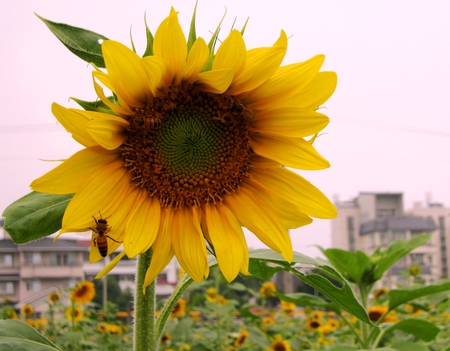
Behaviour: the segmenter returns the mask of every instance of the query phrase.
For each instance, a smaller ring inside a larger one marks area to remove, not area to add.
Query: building
[[[425,206],[417,204],[410,211],[404,211],[403,193],[377,193],[361,192],[359,196],[349,201],[341,202],[337,200],[335,204],[338,209],[338,217],[332,221],[332,247],[350,251],[359,250],[371,254],[379,247],[385,248],[398,239],[409,239],[416,235],[433,233],[431,240],[424,245],[414,250],[408,255],[396,263],[385,275],[378,285],[392,287],[408,283],[408,279],[402,273],[415,263],[421,267],[421,277],[425,283],[430,283],[444,277],[448,277],[450,253],[449,249],[450,231],[450,208],[446,208],[442,205],[429,203]]]
[[[69,290],[82,280],[93,280],[106,264],[120,252],[116,252],[102,260],[90,265],[89,259],[90,241],[86,240],[67,239],[63,236],[56,241],[49,237],[21,245],[14,244],[8,234],[3,231],[3,219],[0,219],[0,232],[3,232],[3,239],[0,239],[0,296],[12,301],[18,310],[25,304],[31,304],[36,312],[45,312],[47,308],[46,302],[49,294],[55,291]],[[136,258],[130,259],[124,257],[108,275],[115,275],[122,290],[129,287],[133,292],[135,288],[134,279],[136,272]],[[178,280],[179,266],[177,260],[172,260],[159,276],[156,291],[157,296],[167,296],[171,294]]]

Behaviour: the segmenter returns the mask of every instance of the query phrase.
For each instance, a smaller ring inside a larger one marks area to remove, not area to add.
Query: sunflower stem
[[[155,281],[145,288],[145,290],[142,288],[144,283],[146,272],[150,264],[152,256],[152,251],[150,248],[148,251],[138,256],[135,296],[134,339],[134,351],[157,351],[158,348],[155,330],[155,308],[156,304],[155,295],[155,289],[156,285]]]

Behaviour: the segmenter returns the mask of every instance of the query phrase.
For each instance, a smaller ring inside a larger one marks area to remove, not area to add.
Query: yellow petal
[[[337,211],[335,207],[325,195],[308,181],[294,172],[282,167],[266,170],[262,170],[256,169],[252,170],[252,180],[256,181],[270,189],[276,189],[280,196],[300,207],[302,211],[311,216],[316,218],[331,219],[337,217]]]
[[[312,219],[306,214],[302,210],[297,204],[289,201],[283,197],[281,192],[279,192],[277,188],[270,188],[258,182],[254,181],[252,177],[245,182],[242,186],[244,190],[247,194],[260,202],[268,212],[272,213],[274,218],[280,223],[283,228],[290,229],[294,229],[312,223]]]
[[[257,113],[251,125],[260,132],[295,138],[299,138],[312,135],[317,133],[327,126],[329,119],[326,115],[310,110],[306,110],[295,108],[276,108],[278,109],[268,110]]]
[[[233,82],[228,91],[229,94],[236,95],[252,90],[258,87],[266,81],[276,72],[283,60],[287,49],[287,37],[284,31],[281,31],[280,37],[272,47],[268,48],[260,48],[249,50],[247,53],[247,58],[246,65],[242,72],[237,76],[235,75]]]
[[[172,226],[172,246],[176,256],[181,266],[192,279],[199,282],[208,274],[209,268],[207,259],[205,241],[200,226],[200,222],[196,208],[190,209],[181,208],[174,211]]]
[[[234,76],[238,76],[245,67],[247,54],[246,50],[245,43],[240,32],[236,30],[232,30],[230,34],[223,42],[220,46],[215,56],[212,68],[214,70],[226,68],[230,68],[234,71]]]
[[[208,59],[210,54],[209,49],[203,38],[197,38],[192,47],[187,58],[187,60],[183,70],[183,80],[187,82],[187,83],[191,83],[199,72],[203,69]]]
[[[210,238],[215,251],[219,267],[225,278],[230,282],[236,278],[242,266],[245,256],[245,252],[249,252],[245,240],[244,235],[240,226],[237,227],[231,223],[236,220],[232,212],[225,206],[221,204],[217,205],[211,204],[204,207],[207,227]]]
[[[125,101],[127,105],[134,107],[143,107],[151,94],[146,74],[140,64],[141,58],[135,53],[124,45],[118,42],[110,40],[105,40],[102,44],[102,50],[110,81],[114,88],[113,91]]]
[[[81,115],[77,114],[74,110],[70,110],[56,103],[52,103],[52,112],[57,119],[69,133],[71,133],[73,138],[82,145],[86,147],[94,146],[98,145],[97,143],[87,131],[86,129],[86,125],[89,121],[89,119]]]
[[[122,118],[110,115],[102,114],[101,118],[99,118],[92,120],[86,125],[86,129],[96,142],[103,147],[108,150],[113,150],[117,148],[123,144],[126,138],[126,132],[129,122]]]
[[[131,177],[129,173],[123,166],[123,161],[116,161],[96,171],[86,182],[85,186],[78,192],[74,196],[66,209],[63,219],[61,232],[80,231],[87,231],[89,227],[96,226],[92,217],[99,215],[99,210],[104,218],[112,216],[108,221],[114,224],[116,219],[113,214],[117,207],[121,206],[124,196],[130,192]]]
[[[165,208],[161,212],[161,219],[159,232],[152,246],[153,253],[151,262],[146,274],[143,286],[144,291],[147,286],[154,280],[173,258],[174,252],[172,248],[171,235],[171,231],[173,212],[175,211]]]
[[[124,256],[125,254],[124,250],[123,252],[119,253],[114,259],[109,262],[107,266],[103,269],[96,275],[95,279],[99,279],[101,278],[112,270],[119,262]]]
[[[160,57],[154,56],[147,56],[140,61],[143,68],[147,75],[150,90],[154,96],[158,96],[158,89],[160,89],[163,83],[162,78],[163,74],[165,71],[165,64],[164,60]]]
[[[161,209],[158,198],[148,196],[147,192],[142,192],[141,197],[135,203],[127,221],[126,232],[127,233],[124,240],[124,248],[128,257],[134,257],[138,254],[146,252],[152,245],[158,233],[160,224]]]
[[[116,115],[121,116],[126,116],[132,114],[131,110],[128,106],[123,100],[119,100],[119,105],[114,103],[107,98],[104,92],[102,87],[95,81],[95,78],[99,79],[102,83],[107,82],[106,86],[110,85],[109,79],[105,73],[96,71],[92,72],[94,88],[98,96],[104,104],[110,108]],[[113,87],[111,87],[112,92]]]
[[[335,91],[337,84],[337,76],[335,72],[319,72],[313,80],[303,89],[297,94],[281,102],[278,106],[281,107],[285,106],[301,108],[302,109],[315,109],[323,104]]]
[[[201,91],[213,93],[217,94],[221,94],[225,92],[228,88],[233,78],[233,69],[218,69],[216,70],[202,72],[198,74],[194,82],[198,86]]]
[[[321,156],[319,154],[311,144],[301,138],[286,138],[270,135],[260,135],[253,135],[250,141],[250,145],[255,153],[274,160],[286,166],[306,170],[316,170],[328,168],[330,166],[328,161]]]
[[[167,75],[171,81],[178,85],[181,81],[181,75],[187,54],[187,46],[184,34],[178,21],[177,12],[172,8],[168,17],[162,21],[155,34],[153,48],[155,57],[156,56],[162,57],[166,62],[167,66]]]
[[[264,206],[259,200],[254,198],[242,188],[237,191],[229,195],[224,198],[224,203],[233,213],[242,226],[244,226],[252,232],[265,244],[277,252],[281,253],[286,260],[291,262],[293,258],[293,254],[291,241],[286,229],[282,227],[276,219]]]
[[[99,146],[89,147],[76,153],[52,170],[39,178],[33,181],[30,186],[33,190],[45,193],[56,194],[71,194],[80,191],[85,185],[87,179],[94,173],[112,163],[120,160],[120,154],[106,151]]]
[[[310,83],[316,75],[324,62],[324,55],[318,55],[306,61],[285,66],[279,68],[273,76],[263,84],[253,91],[245,98],[244,102],[253,108],[259,110],[271,109],[277,107],[277,102],[281,100],[282,101],[298,93]]]

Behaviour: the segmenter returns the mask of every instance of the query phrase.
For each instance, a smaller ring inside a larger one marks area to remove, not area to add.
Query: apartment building
[[[6,298],[14,302],[17,309],[27,303],[31,304],[36,312],[45,312],[47,308],[46,300],[51,292],[74,287],[80,280],[94,280],[94,278],[110,260],[114,258],[120,251],[114,253],[102,260],[93,264],[89,263],[90,240],[67,239],[62,237],[55,241],[49,237],[21,245],[14,244],[9,236],[3,229],[3,219],[0,219],[0,239],[2,232],[4,237],[0,241],[0,298]],[[136,258],[128,259],[125,256],[109,274],[115,275],[122,290],[129,287],[133,292],[135,288],[134,281],[136,270]],[[174,259],[159,275],[156,293],[159,297],[171,295],[178,280],[179,263]],[[68,298],[66,293],[63,298]]]
[[[416,204],[412,210],[404,211],[403,193],[380,193],[362,192],[354,199],[347,201],[335,201],[338,211],[338,217],[332,221],[332,247],[352,251],[359,250],[371,254],[379,247],[385,248],[397,239],[409,239],[416,235],[433,233],[431,240],[424,245],[416,249],[393,266],[387,273],[378,286],[394,287],[408,283],[407,278],[401,273],[415,263],[421,267],[421,277],[425,283],[430,283],[444,277],[448,277],[450,253],[448,246],[450,238],[450,208],[446,208],[441,204],[428,203],[424,205]]]

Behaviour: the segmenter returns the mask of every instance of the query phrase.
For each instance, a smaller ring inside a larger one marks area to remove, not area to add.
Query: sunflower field
[[[167,322],[159,340],[158,350],[165,351],[261,350],[268,351],[329,350],[344,351],[367,349],[411,351],[438,351],[450,349],[450,301],[448,294],[450,283],[445,281],[426,286],[422,285],[414,269],[404,270],[410,277],[410,285],[390,290],[384,287],[375,290],[367,275],[372,269],[366,270],[364,279],[359,279],[350,271],[340,267],[340,272],[349,279],[349,285],[369,318],[364,321],[316,291],[312,294],[301,291],[289,294],[282,293],[273,280],[263,281],[256,278],[240,277],[229,284],[218,268],[213,268],[209,279],[199,283],[194,281],[171,307]],[[108,302],[105,308],[93,302],[96,291],[92,282],[83,281],[69,291],[56,292],[48,295],[48,312],[37,319],[32,306],[25,304],[19,312],[6,300],[1,303],[0,312],[0,345],[12,347],[12,340],[39,343],[43,350],[130,350],[133,346],[133,312],[119,311],[113,303]],[[395,247],[411,248],[419,244],[411,240],[394,243],[379,255],[388,252],[395,257]],[[156,317],[160,319],[165,300],[158,297]],[[70,305],[64,305],[61,298],[62,293],[70,296]],[[335,252],[324,250],[332,263],[336,257]],[[342,251],[341,258],[355,253]],[[376,265],[384,264],[381,258]]]

